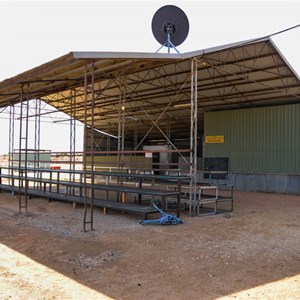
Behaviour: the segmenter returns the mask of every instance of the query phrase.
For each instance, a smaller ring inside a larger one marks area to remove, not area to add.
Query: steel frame
[[[263,42],[254,45],[248,52],[247,44],[211,52],[198,54],[198,56],[175,60],[158,61],[145,58],[136,64],[139,59],[118,58],[111,60],[82,58],[77,60],[69,54],[67,60],[61,58],[44,67],[44,78],[28,80],[22,76],[16,87],[6,90],[5,84],[0,97],[7,96],[6,103],[10,105],[9,112],[9,167],[17,167],[18,177],[18,187],[19,211],[27,210],[27,192],[28,184],[27,175],[29,134],[28,129],[29,118],[34,117],[34,145],[35,151],[34,166],[40,168],[40,130],[41,116],[48,115],[49,119],[54,112],[42,112],[42,99],[69,115],[70,136],[69,143],[69,170],[76,171],[76,155],[82,154],[84,196],[84,214],[83,227],[86,232],[88,223],[93,231],[94,170],[96,166],[95,157],[99,155],[114,155],[118,157],[117,166],[119,171],[123,171],[126,164],[130,165],[129,159],[133,155],[141,155],[147,153],[140,148],[146,140],[161,138],[170,148],[161,152],[178,153],[189,166],[190,182],[190,217],[192,213],[192,207],[196,198],[199,115],[206,109],[228,107],[237,103],[241,106],[259,102],[256,98],[263,97],[268,92],[267,100],[282,96],[290,97],[299,102],[299,82],[288,67],[282,70],[286,65],[272,44]],[[83,153],[76,152],[76,119],[84,124]],[[175,131],[184,128],[189,146],[180,150],[174,141],[177,136]],[[100,146],[104,137],[97,141],[94,130],[98,128],[106,129],[106,151],[102,151]],[[19,109],[19,152],[15,150],[16,116],[16,109]],[[178,121],[174,116],[180,115],[180,110],[176,111],[175,105],[187,105],[185,117]],[[133,151],[126,148],[127,136],[133,138]],[[267,59],[273,62],[270,67],[260,66],[260,61]],[[35,113],[28,115],[32,105],[28,100],[35,99]],[[255,87],[243,94],[243,86],[255,84]],[[66,69],[63,78],[57,78],[59,68]],[[114,148],[113,135],[117,135],[117,144]],[[70,174],[69,181],[75,181],[75,174]],[[21,188],[25,189],[25,197],[21,196]],[[76,65],[68,68],[70,61]],[[281,82],[278,88],[273,82]],[[189,153],[189,161],[183,154]],[[13,177],[9,183],[15,185]],[[19,107],[14,106],[16,102],[20,103]],[[264,76],[258,76],[263,70]],[[52,74],[48,80],[46,74]],[[201,73],[201,82],[197,77]],[[18,154],[18,161],[13,157]],[[46,96],[50,91],[54,94]],[[64,118],[56,121],[64,122]],[[280,90],[283,85],[285,90]],[[91,183],[91,188],[86,185]],[[242,56],[237,56],[242,52]]]
[[[19,146],[18,153],[19,157],[18,170],[18,192],[19,208],[19,212],[22,213],[22,209],[25,209],[26,214],[28,210],[28,193],[27,195],[28,183],[27,177],[28,175],[27,171],[28,149],[28,127],[29,105],[29,83],[26,90],[27,94],[26,95],[26,99],[24,99],[24,85],[21,85],[20,106],[20,118],[19,123],[20,121],[19,134]],[[21,189],[24,188],[24,197],[22,197]],[[25,109],[26,116],[27,117],[23,118],[23,111]],[[22,153],[24,153],[24,160],[22,157]],[[22,162],[24,162],[24,167],[22,167]],[[25,123],[25,131],[24,128],[23,123]]]
[[[40,129],[41,109],[41,100],[37,99],[35,99],[35,107],[34,126],[34,167],[35,169],[39,169],[40,167],[40,133],[41,127]],[[40,172],[36,172],[35,170],[34,175],[34,177],[37,178],[40,176],[41,176]],[[35,185],[39,184],[37,183],[39,182],[34,182]],[[28,122],[28,117],[27,120]]]
[[[84,126],[84,143],[83,156],[84,214],[83,227],[86,232],[88,223],[93,231],[94,170],[96,166],[95,155],[116,155],[118,171],[123,172],[130,156],[146,153],[141,148],[144,142],[155,137],[161,138],[170,148],[165,152],[170,153],[177,152],[189,166],[190,182],[190,210],[188,214],[192,215],[192,208],[196,195],[197,174],[198,120],[199,113],[213,105],[208,103],[218,100],[230,105],[237,96],[241,103],[251,102],[251,92],[244,95],[240,89],[245,81],[260,85],[260,89],[256,89],[253,93],[258,94],[271,89],[277,92],[281,92],[264,81],[271,80],[276,72],[281,74],[281,83],[291,88],[296,84],[290,77],[290,72],[281,73],[282,60],[271,57],[276,68],[266,70],[271,77],[260,80],[251,79],[251,75],[261,71],[258,66],[259,60],[264,58],[264,51],[269,50],[263,47],[254,48],[255,58],[245,51],[244,59],[239,60],[234,50],[228,49],[227,54],[217,53],[213,57],[209,55],[169,62],[175,66],[173,70],[168,69],[168,63],[151,67],[141,70],[131,69],[133,61],[119,61],[115,67],[122,67],[120,72],[115,71],[114,76],[101,83],[101,77],[96,77],[96,70],[102,62],[86,59],[84,65],[83,87],[74,85],[69,91],[59,91],[54,95],[45,97],[46,103],[57,103],[57,109],[66,112],[70,115],[69,123],[70,131],[69,169],[75,172],[76,160],[76,120],[82,121]],[[22,169],[27,169],[28,143],[28,118],[34,117],[35,126],[34,141],[35,155],[34,166],[39,168],[40,132],[41,116],[53,112],[41,112],[41,99],[35,100],[35,113],[29,116],[31,93],[30,83],[22,83],[19,96],[20,107],[19,150],[18,172],[19,176],[19,210],[27,209],[27,172],[22,173]],[[173,124],[178,123],[171,113],[175,111],[174,106],[187,104],[190,115],[180,122],[189,130],[189,147],[181,150],[174,142],[174,133]],[[16,149],[14,144],[15,134],[15,107],[12,101],[9,112],[9,165],[14,166],[13,154]],[[100,149],[104,134],[99,141],[95,139],[95,129],[101,127],[107,130],[106,143],[106,151]],[[134,151],[126,149],[126,140],[129,135],[133,139]],[[112,135],[117,132],[117,145],[115,150],[112,144]],[[214,92],[213,96],[200,94],[203,89]],[[25,197],[21,197],[21,187],[25,187]],[[189,160],[181,153],[189,152]],[[70,174],[70,181],[75,181],[74,175]],[[228,66],[234,66],[234,71],[227,69]],[[197,78],[201,72],[201,83]],[[160,102],[155,100],[163,95]],[[300,96],[289,93],[295,98]]]
[[[197,157],[198,135],[197,131],[198,123],[197,119],[198,117],[198,65],[196,59],[191,59],[191,123],[190,130],[191,128],[190,137],[190,174],[191,178],[190,183],[190,196],[189,211],[189,215],[192,216],[192,207],[196,200],[197,173]]]
[[[72,89],[71,91],[70,104],[71,108],[70,117],[70,144],[69,151],[70,163],[69,167],[70,171],[73,171],[73,173],[70,172],[69,177],[69,181],[74,182],[75,182],[76,159],[76,91]],[[74,188],[70,188],[69,193],[74,196]]]
[[[103,88],[99,91],[100,86],[97,84],[97,92],[95,88],[94,61],[88,61],[85,66],[84,79],[84,89],[70,89],[70,94],[61,101],[63,107],[69,107],[70,138],[69,165],[70,170],[75,171],[76,139],[76,127],[75,120],[80,112],[76,98],[83,96],[84,102],[83,112],[84,136],[83,162],[84,210],[83,229],[87,232],[87,224],[93,230],[94,171],[95,165],[94,159],[95,153],[105,153],[102,151],[95,151],[95,141],[94,136],[95,118],[99,113],[95,113],[96,103],[101,97],[110,87],[113,82],[119,84],[119,96],[117,108],[119,112],[118,133],[118,140],[117,151],[111,151],[110,137],[107,138],[107,155],[116,153],[118,157],[118,166],[120,172],[124,171],[123,167],[126,162],[124,156],[125,152],[125,139],[126,117],[130,117],[128,110],[132,109],[136,110],[134,101],[126,96],[129,91],[132,94],[139,85],[144,84],[143,80],[148,77],[150,73],[155,74],[158,78],[155,77],[151,80],[147,80],[147,85],[151,86],[158,84],[153,81],[157,79],[159,83],[165,91],[169,100],[168,104],[163,107],[155,107],[160,113],[154,118],[147,112],[146,108],[151,104],[147,99],[143,100],[143,96],[136,93],[136,96],[142,99],[143,104],[139,108],[147,117],[152,124],[147,133],[142,137],[138,135],[138,120],[134,120],[134,151],[130,151],[130,154],[145,153],[146,151],[138,150],[140,146],[154,128],[159,132],[167,144],[171,145],[172,149],[165,151],[169,153],[178,152],[188,164],[188,162],[181,152],[189,151],[191,156],[190,165],[190,172],[194,175],[196,170],[197,142],[197,68],[192,67],[197,64],[192,59],[191,73],[190,77],[186,76],[183,82],[178,87],[178,83],[174,84],[171,78],[164,75],[165,71],[163,66],[155,70],[149,70],[141,77],[137,73],[137,82],[133,83],[132,77],[129,84],[126,76],[122,76],[116,81],[111,81]],[[27,189],[28,139],[28,121],[30,117],[34,117],[35,130],[34,133],[34,147],[36,151],[34,159],[34,168],[40,168],[40,159],[39,155],[40,147],[40,128],[41,116],[54,112],[41,112],[41,99],[35,99],[34,114],[29,115],[30,105],[29,101],[30,85],[26,85],[21,85],[20,102],[20,113],[19,120],[20,124],[19,145],[19,162],[18,166],[19,182],[19,207],[20,213],[24,207],[27,213]],[[178,101],[178,96],[189,82],[190,79],[192,83],[191,109],[191,142],[190,149],[178,149],[173,143],[171,139],[171,123],[168,114],[168,110],[172,105]],[[14,152],[14,106],[10,107],[10,153]],[[164,131],[160,122],[165,115],[167,118],[167,123]],[[169,88],[177,90],[172,97],[168,96]],[[21,188],[25,188],[25,196],[22,198]],[[112,124],[108,122],[107,129],[109,133]],[[74,181],[75,177],[70,174],[70,181]],[[13,160],[11,156],[10,161],[10,166],[13,166]],[[170,83],[170,87],[165,87],[167,82]],[[112,103],[112,108],[116,107],[116,103]],[[92,185],[87,189],[88,183]],[[24,151],[24,157],[20,154]],[[89,167],[91,172],[88,172]]]
[[[15,107],[13,103],[12,102],[9,108],[9,155],[8,164],[11,169],[10,170],[10,175],[13,176],[14,172],[13,170],[14,166],[14,152],[15,128]],[[14,186],[14,178],[12,177],[9,181],[12,186]]]
[[[94,206],[93,208],[94,196],[94,110],[95,106],[94,93],[95,95],[94,86],[94,61],[92,61],[91,66],[91,82],[89,86],[88,69],[89,65],[87,62],[85,66],[84,83],[85,94],[84,109],[84,144],[83,155],[84,187],[84,211],[83,228],[86,232],[86,225],[90,223],[90,229],[94,231],[93,224],[93,214]],[[88,134],[90,134],[90,173],[87,172],[87,154],[88,138]],[[88,104],[89,100],[88,88],[91,88],[90,110],[88,110]],[[88,131],[88,111],[91,119],[90,131]],[[91,186],[89,192],[87,186],[89,178]]]
[[[118,153],[118,172],[123,172],[124,162],[124,154],[121,152],[124,151],[125,139],[125,112],[126,106],[125,108],[126,98],[126,77],[122,77],[120,78],[119,79],[119,94],[120,92],[119,100],[119,104],[118,113],[119,117],[118,128],[118,144],[117,148],[119,152]],[[121,178],[121,182],[118,177],[118,183],[122,185],[123,183]]]

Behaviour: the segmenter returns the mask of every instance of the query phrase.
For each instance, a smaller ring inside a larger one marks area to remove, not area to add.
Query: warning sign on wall
[[[206,136],[205,139],[205,143],[224,143],[224,136],[222,135],[218,136]]]

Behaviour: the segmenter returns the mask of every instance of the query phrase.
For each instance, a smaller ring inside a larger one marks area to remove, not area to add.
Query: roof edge
[[[136,59],[182,59],[182,55],[180,54],[169,54],[161,53],[139,52],[105,52],[91,51],[93,52],[87,51],[74,51],[70,53],[72,53],[74,59],[131,59],[129,58]]]
[[[226,44],[219,46],[212,47],[201,50],[198,50],[185,53],[182,55],[184,59],[189,58],[196,56],[200,56],[205,54],[209,54],[213,52],[216,52],[232,48],[240,47],[241,46],[248,45],[253,43],[260,42],[270,41],[271,39],[268,37],[260,37],[262,38],[257,38],[246,40],[241,41],[232,43]]]
[[[299,81],[300,83],[300,79],[299,75],[296,70],[292,67],[287,59],[283,54],[274,41],[270,38],[269,39],[269,40],[272,46],[277,52],[278,54],[287,66],[291,71],[297,78]]]

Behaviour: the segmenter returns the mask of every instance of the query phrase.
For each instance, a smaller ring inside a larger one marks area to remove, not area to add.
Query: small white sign
[[[145,155],[146,158],[152,158],[152,152],[146,152]]]

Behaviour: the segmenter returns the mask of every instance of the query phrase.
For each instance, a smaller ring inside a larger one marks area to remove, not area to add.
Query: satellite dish
[[[152,22],[152,31],[155,38],[162,46],[156,51],[158,52],[163,46],[168,47],[168,53],[170,53],[170,48],[174,48],[178,54],[179,52],[175,47],[183,43],[187,36],[189,31],[189,22],[187,17],[185,13],[179,7],[172,5],[166,5],[157,10],[153,17]]]

